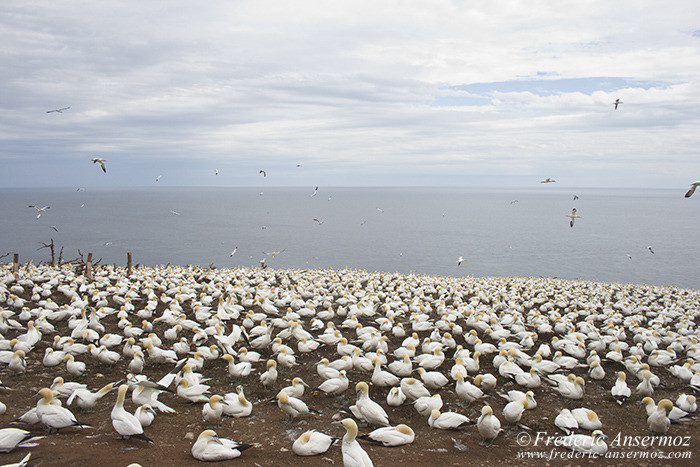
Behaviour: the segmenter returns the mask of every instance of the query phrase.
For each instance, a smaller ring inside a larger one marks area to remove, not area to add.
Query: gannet
[[[42,211],[43,212],[47,212],[45,211],[51,207],[49,206],[40,207],[36,205],[29,205],[28,207],[36,209],[37,213],[36,219],[38,220],[41,216]]]
[[[14,463],[4,464],[3,467],[26,467],[30,465],[31,452],[27,454],[19,461],[20,462]]]
[[[232,416],[238,418],[248,417],[252,412],[252,404],[245,397],[242,386],[238,385],[236,389],[236,393],[227,393],[224,397],[226,404],[223,409],[223,413],[228,416]]]
[[[38,445],[34,442],[45,437],[41,436],[36,436],[30,432],[21,429],[13,428],[4,428],[0,430],[0,453],[6,453],[10,452],[16,448],[25,448],[34,447]]]
[[[210,386],[202,384],[190,385],[187,379],[181,379],[178,383],[176,391],[177,395],[182,398],[195,403],[203,402],[205,403],[209,401],[209,397],[207,395]]]
[[[117,399],[111,413],[112,425],[119,435],[124,439],[134,438],[141,439],[150,443],[154,442],[144,434],[143,429],[137,417],[124,409],[124,402],[128,388],[127,384],[121,384],[118,389]]]
[[[576,208],[573,208],[570,214],[564,216],[570,218],[570,227],[573,227],[576,218],[580,218],[582,216],[577,215],[576,212],[577,212]]]
[[[700,187],[700,181],[696,181],[691,184],[690,189],[686,192],[685,197],[688,198],[692,196],[696,190],[699,185]]]
[[[693,413],[697,410],[697,406],[696,397],[692,395],[680,394],[676,401],[676,406],[680,409],[684,411],[689,413]]]
[[[381,363],[380,358],[376,357],[371,360],[374,365],[374,370],[371,379],[372,383],[376,386],[382,387],[393,386],[400,384],[400,379],[396,376],[390,372],[381,369]]]
[[[267,388],[273,386],[277,379],[278,374],[277,369],[277,362],[274,360],[268,360],[266,365],[267,369],[264,373],[262,373],[259,379],[264,387]]]
[[[53,391],[48,388],[42,388],[39,392],[41,398],[37,404],[36,409],[36,413],[41,423],[45,425],[49,431],[56,431],[63,428],[76,426],[82,428],[88,426],[79,422],[75,417],[71,411],[59,405],[54,404],[55,397]]]
[[[104,173],[106,173],[107,170],[106,169],[105,163],[106,159],[95,157],[90,160],[94,163],[96,163],[100,165]]]
[[[618,377],[614,385],[611,389],[611,393],[613,397],[620,406],[631,396],[631,391],[626,382],[626,375],[623,371],[618,372]]]
[[[554,423],[558,427],[568,434],[575,432],[579,427],[578,423],[576,419],[570,410],[565,408],[566,409],[562,409],[556,417]]]
[[[473,383],[478,387],[483,388],[483,390],[489,391],[495,388],[497,384],[497,381],[495,377],[489,373],[483,373],[485,374],[480,374],[473,378]]]
[[[508,423],[513,425],[517,424],[520,420],[524,411],[528,408],[528,404],[527,399],[524,397],[518,400],[509,402],[503,409],[503,414],[504,420]]]
[[[374,425],[378,425],[389,426],[390,424],[387,414],[381,406],[369,397],[369,386],[364,382],[360,382],[356,384],[356,389],[357,399],[355,404],[349,407],[355,417],[368,423]]]
[[[438,394],[431,396],[423,396],[417,399],[413,403],[414,407],[418,412],[420,414],[425,417],[429,417],[433,409],[441,409],[443,405],[442,397]]]
[[[246,450],[256,445],[248,444],[240,444],[228,439],[218,437],[215,431],[211,430],[205,430],[199,435],[197,440],[192,447],[191,452],[194,458],[201,461],[220,461],[232,459],[239,457]]]
[[[341,448],[344,467],[372,467],[373,464],[369,456],[360,445],[356,439],[358,432],[358,428],[356,422],[350,418],[346,418],[339,422],[346,428],[346,433],[342,440]]]
[[[466,261],[465,260],[463,256],[459,256],[459,257],[456,262],[457,262],[457,266],[460,266],[462,262]]]
[[[618,105],[623,103],[618,97],[613,103],[615,111],[616,109],[617,111]]]
[[[442,413],[437,409],[433,409],[428,420],[429,427],[446,430],[457,430],[468,425],[473,425],[474,423],[467,416],[454,412],[446,412]]]
[[[553,183],[557,181],[555,180],[554,180],[548,177],[544,180],[540,181],[540,183]]]
[[[111,383],[104,386],[99,390],[94,393],[86,389],[76,389],[67,400],[66,405],[71,406],[74,400],[80,408],[85,410],[94,408],[98,401],[113,389],[117,387],[117,383]]]
[[[341,370],[337,377],[324,380],[318,388],[325,393],[331,395],[336,395],[340,394],[344,392],[348,389],[349,383],[345,370]]]
[[[281,389],[280,392],[285,391],[288,396],[295,397],[298,399],[304,395],[304,388],[308,388],[310,386],[305,383],[303,379],[301,379],[298,376],[292,379],[292,384],[286,387]]]
[[[148,404],[144,404],[139,406],[134,413],[134,415],[139,421],[142,427],[147,427],[151,425],[155,418],[156,411]]]
[[[370,440],[387,447],[393,447],[412,443],[415,438],[415,433],[410,427],[404,424],[400,424],[394,427],[384,427],[376,429],[368,434],[367,435],[359,436],[360,439]]]
[[[657,434],[665,434],[670,427],[671,423],[670,419],[668,418],[668,414],[673,408],[673,403],[667,399],[662,399],[658,404],[652,414],[648,418],[647,422],[651,432]]]
[[[56,392],[63,397],[68,397],[75,391],[79,389],[87,390],[87,385],[82,383],[72,382],[64,382],[64,379],[59,376],[54,378],[50,389]]]
[[[604,440],[606,436],[599,430],[595,430],[591,436],[580,434],[572,434],[562,438],[561,445],[573,451],[584,453],[593,453],[599,455],[603,455],[607,452],[608,447]]]
[[[578,424],[579,428],[592,431],[602,428],[602,423],[599,419],[596,413],[592,410],[585,408],[577,408],[570,411]]]
[[[67,110],[71,108],[70,106],[66,107],[57,109],[53,109],[46,112],[47,113],[51,113],[55,112],[57,113],[61,113],[65,110]]]
[[[482,438],[482,442],[491,445],[498,435],[502,431],[499,419],[493,415],[493,410],[489,405],[485,405],[481,410],[481,414],[477,422],[477,428]]]
[[[307,414],[311,411],[306,404],[300,399],[288,396],[288,395],[285,391],[281,391],[277,396],[278,406],[292,419],[298,416]]]
[[[419,381],[414,378],[402,378],[400,385],[401,390],[406,397],[412,401],[420,397],[425,396],[431,396],[430,392],[425,387],[422,382]]]
[[[210,424],[217,424],[221,421],[221,417],[223,413],[224,405],[228,404],[225,402],[223,397],[219,395],[212,395],[207,403],[203,405],[202,410],[202,416],[205,421]]]
[[[601,366],[600,362],[596,361],[595,361],[590,365],[589,372],[589,376],[593,379],[598,380],[602,380],[605,376],[605,372],[602,366]]]
[[[651,396],[654,391],[653,384],[652,386],[651,381],[652,373],[648,370],[643,370],[643,377],[642,382],[638,384],[636,388],[636,392],[643,396]]]
[[[401,360],[397,360],[393,362],[389,363],[388,368],[390,372],[397,376],[401,377],[405,377],[410,376],[413,370],[412,363],[408,354],[404,354],[401,358]]]
[[[406,396],[402,392],[400,387],[394,387],[388,392],[386,400],[388,405],[396,407],[402,405],[406,400]]]
[[[330,447],[334,440],[331,436],[314,430],[310,430],[301,434],[294,442],[292,446],[292,451],[299,456],[311,456],[325,453]]]

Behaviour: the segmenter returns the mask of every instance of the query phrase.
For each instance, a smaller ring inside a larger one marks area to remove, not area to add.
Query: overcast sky
[[[686,187],[700,176],[700,2],[684,0],[382,1],[229,0],[225,1],[2,1],[0,3],[0,186],[134,186],[165,185],[223,186],[298,185],[350,186],[377,185],[533,186],[548,176],[567,186]],[[89,160],[96,156],[106,159],[107,174]],[[618,98],[623,102],[616,111],[612,103]],[[71,106],[61,113],[46,111]]]

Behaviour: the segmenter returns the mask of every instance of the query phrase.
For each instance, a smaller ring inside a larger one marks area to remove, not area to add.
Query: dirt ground
[[[547,387],[534,390],[538,406],[524,414],[521,422],[530,429],[508,426],[491,447],[482,446],[475,425],[459,431],[434,430],[408,403],[395,409],[385,403],[388,388],[370,387],[370,396],[384,406],[392,422],[409,424],[417,437],[412,445],[388,448],[361,441],[376,466],[427,465],[431,466],[500,465],[700,465],[700,431],[697,417],[683,423],[673,425],[668,434],[677,445],[651,448],[614,445],[617,436],[649,436],[645,412],[637,396],[621,407],[613,401],[609,392],[622,365],[605,363],[605,380],[593,381],[582,368],[574,371],[586,379],[586,392],[583,401],[566,400]],[[233,392],[237,384],[243,384],[247,398],[254,404],[252,415],[243,419],[224,418],[220,425],[212,427],[219,435],[239,442],[260,444],[229,463],[244,466],[288,466],[297,463],[310,466],[342,465],[340,444],[335,444],[325,455],[301,458],[291,451],[292,442],[303,432],[313,428],[335,437],[342,437],[345,428],[332,422],[355,401],[354,385],[360,381],[369,381],[370,374],[353,371],[348,374],[352,388],[335,398],[307,388],[303,398],[310,407],[320,412],[289,422],[271,398],[295,376],[301,376],[313,389],[322,382],[314,366],[324,356],[332,360],[336,358],[335,347],[322,347],[311,355],[297,355],[298,366],[290,370],[282,369],[275,390],[265,390],[257,379],[270,351],[262,351],[263,359],[250,376],[238,381],[229,376],[224,361],[207,362],[202,372],[210,381],[212,395]],[[197,465],[189,450],[198,434],[208,427],[201,417],[202,405],[188,403],[170,394],[162,394],[159,399],[176,410],[175,414],[158,414],[154,423],[144,431],[156,444],[150,445],[138,440],[120,440],[112,426],[109,414],[117,397],[115,390],[102,399],[94,411],[86,413],[71,407],[78,419],[91,427],[82,429],[65,429],[55,434],[47,434],[39,427],[25,428],[47,436],[31,451],[33,464],[39,466],[126,466],[134,462],[144,466]],[[62,376],[68,381],[85,382],[92,390],[122,379],[126,376],[129,359],[123,358],[113,366],[102,364],[91,358],[79,358],[87,363],[89,371],[81,378],[69,377],[64,366],[45,368],[41,362],[46,346],[52,342],[53,335],[46,335],[27,358],[27,374],[14,375],[4,365],[0,370],[0,379],[10,390],[0,390],[0,400],[7,405],[7,412],[0,416],[1,427],[17,426],[12,421],[37,404],[37,390],[50,385],[55,376]],[[545,444],[545,436],[562,436],[553,423],[560,409],[582,407],[594,409],[601,418],[612,458],[598,459],[550,456],[572,456],[571,451]],[[485,400],[467,405],[458,400],[451,382],[447,388],[439,391],[445,403],[443,411],[454,410],[477,420],[484,402],[490,404],[503,423],[501,412],[507,402],[492,391]],[[655,401],[667,397],[674,401],[680,393],[691,391],[663,369],[654,369],[663,382],[654,395]],[[154,365],[147,362],[144,373],[156,380],[171,370],[172,365]],[[18,462],[26,453],[27,449],[0,455],[0,463]],[[108,331],[117,331],[117,317],[113,315],[102,320]],[[488,358],[481,358],[482,371],[497,375]],[[499,378],[499,390],[519,389],[511,382]],[[67,334],[66,321],[56,324],[59,335]],[[440,369],[447,374],[453,361],[448,357]],[[167,325],[155,324],[154,332],[161,336]],[[391,338],[390,349],[398,347],[402,339]],[[60,293],[52,298],[61,305],[67,301]],[[136,410],[128,394],[126,410]],[[360,434],[368,433],[372,428],[360,424]],[[191,319],[192,313],[188,301],[184,307]],[[165,305],[160,304],[154,316],[159,316]],[[668,459],[664,456],[689,456],[683,459]],[[9,339],[20,332],[9,332],[4,337]],[[335,322],[338,326],[343,318],[336,316]],[[621,460],[620,455],[637,456]],[[421,332],[420,337],[426,337],[430,332]],[[638,384],[630,378],[630,386]]]

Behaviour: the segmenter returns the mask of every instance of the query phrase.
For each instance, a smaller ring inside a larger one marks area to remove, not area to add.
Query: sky
[[[562,186],[685,188],[700,176],[700,2],[681,0],[610,0],[332,1],[288,0],[134,1],[103,2],[27,0],[0,4],[0,187],[263,186],[534,186],[549,176]],[[106,158],[107,174],[91,161],[92,157]],[[60,113],[49,110],[71,107]]]

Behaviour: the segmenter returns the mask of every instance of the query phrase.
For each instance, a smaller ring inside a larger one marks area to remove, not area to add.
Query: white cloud
[[[473,173],[527,177],[557,170],[577,185],[599,185],[601,171],[631,186],[652,182],[662,186],[685,183],[688,174],[700,172],[696,156],[700,65],[696,20],[700,7],[686,1],[552,2],[480,1],[444,1],[433,2],[305,1],[124,2],[26,2],[2,4],[0,13],[0,91],[4,96],[0,118],[0,162],[22,157],[42,160],[48,175],[59,164],[82,164],[91,153],[107,153],[116,165],[137,161],[167,161],[172,183],[207,183],[190,177],[192,159],[209,166],[254,167],[261,161],[284,168],[300,160],[330,175],[329,184],[363,184],[369,175],[390,185],[403,172],[415,183],[439,184],[442,177]],[[34,184],[38,174],[15,163],[0,178],[4,185]],[[114,176],[104,183],[132,185],[134,178]],[[64,114],[45,114],[46,109],[72,105]],[[238,183],[260,183],[253,170]],[[617,96],[625,103],[615,112],[610,104]],[[486,87],[461,87],[482,82]],[[569,89],[579,81],[585,88]],[[634,171],[624,168],[634,160]],[[665,161],[674,156],[673,168]]]

